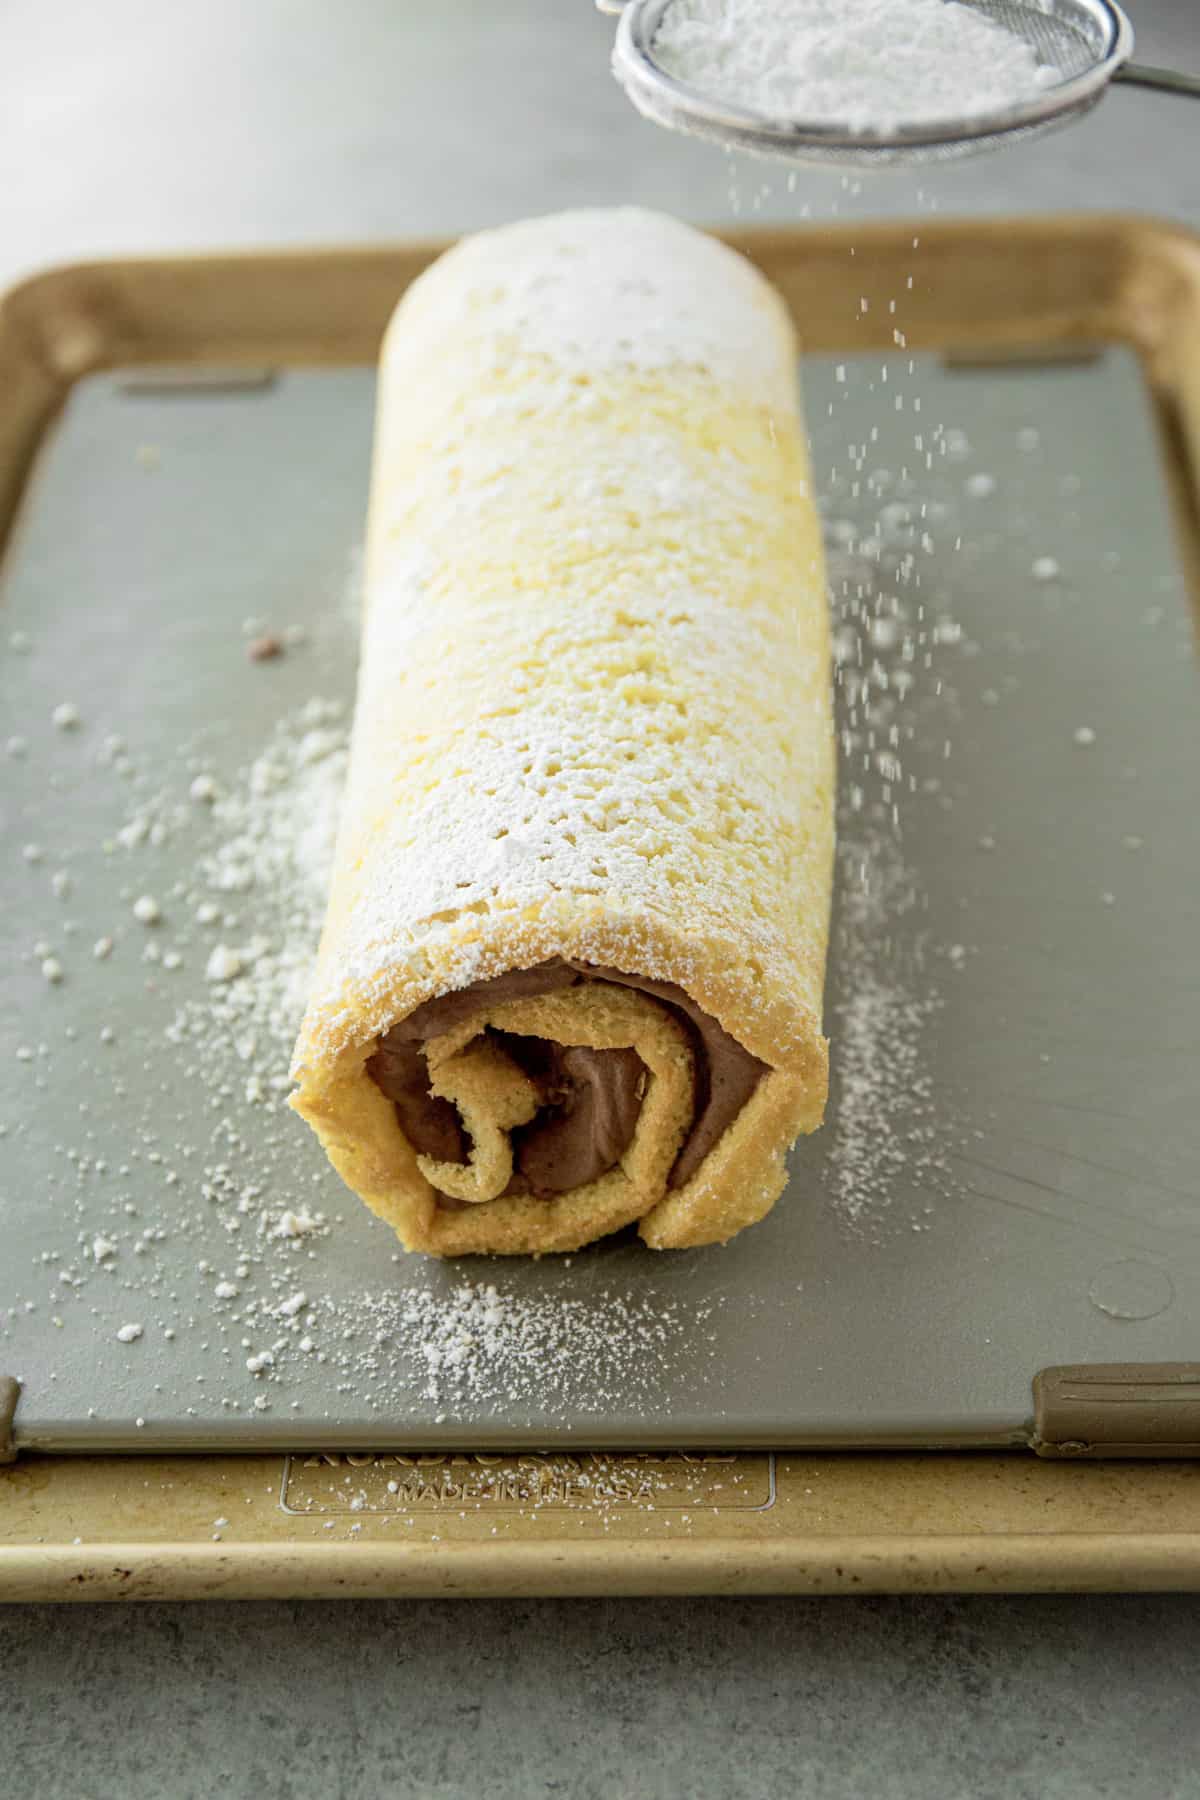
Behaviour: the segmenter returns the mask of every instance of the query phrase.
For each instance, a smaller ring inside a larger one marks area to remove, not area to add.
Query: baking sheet
[[[15,1003],[0,1026],[3,1245],[0,1366],[23,1380],[16,1440],[43,1449],[424,1446],[962,1445],[1024,1442],[1033,1373],[1050,1362],[1187,1359],[1200,1343],[1195,932],[1198,848],[1188,784],[1200,735],[1191,624],[1151,409],[1132,355],[1112,350],[1092,362],[949,370],[921,358],[809,358],[804,387],[832,543],[843,665],[842,853],[829,1011],[837,1074],[828,1126],[794,1155],[791,1188],[769,1220],[725,1249],[658,1257],[623,1242],[540,1264],[395,1262],[392,1235],[342,1191],[270,1085],[251,1101],[240,1069],[221,1088],[196,1052],[167,1037],[182,1007],[211,1005],[201,861],[222,833],[188,789],[197,769],[233,795],[283,719],[352,694],[355,574],[369,446],[371,378],[367,369],[288,370],[269,383],[134,394],[110,374],[79,382],[41,458],[4,568],[4,631],[29,637],[3,654],[3,730],[28,742],[4,763],[3,966]],[[219,939],[274,929],[279,892],[240,892]],[[244,654],[249,621],[310,635],[264,664]],[[117,834],[150,814],[165,830],[126,849]],[[859,664],[888,671],[866,715]],[[149,940],[182,958],[176,969],[141,960]],[[162,906],[157,926],[131,915],[142,893]],[[280,1230],[288,1215],[325,1218],[299,1237]],[[52,723],[64,701],[79,709],[79,727]]]
[[[322,1452],[298,1456],[25,1456],[0,1474],[0,1599],[31,1601],[205,1598],[677,1594],[1197,1590],[1200,1584],[1196,1462],[1056,1465],[1027,1455],[872,1454],[465,1454]]]

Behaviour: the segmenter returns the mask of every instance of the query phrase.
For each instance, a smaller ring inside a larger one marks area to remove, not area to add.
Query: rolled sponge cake
[[[782,1191],[790,1143],[820,1123],[828,1082],[821,1005],[832,873],[834,775],[824,569],[797,392],[796,344],[784,304],[746,259],[684,224],[637,209],[580,211],[516,224],[461,241],[411,286],[393,316],[381,353],[358,700],[328,914],[294,1064],[296,1110],[313,1126],[342,1178],[416,1250],[437,1254],[569,1251],[634,1221],[648,1246],[671,1249],[725,1240],[766,1213]]]

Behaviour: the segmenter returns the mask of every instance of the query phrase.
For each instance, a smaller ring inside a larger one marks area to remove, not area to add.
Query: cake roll
[[[631,1224],[654,1249],[723,1242],[764,1215],[782,1192],[789,1145],[821,1122],[828,1081],[822,1003],[832,872],[834,772],[826,597],[819,526],[799,409],[796,340],[782,300],[746,259],[684,224],[637,209],[570,212],[477,234],[442,256],[402,297],[381,349],[356,715],[327,918],[294,1062],[294,1106],[315,1130],[341,1177],[414,1250],[439,1255],[570,1251]]]

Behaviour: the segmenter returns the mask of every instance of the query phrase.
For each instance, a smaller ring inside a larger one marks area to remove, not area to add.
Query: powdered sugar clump
[[[702,92],[765,117],[803,122],[836,121],[858,131],[886,133],[893,126],[989,113],[1030,100],[1062,77],[1058,69],[1040,63],[1027,42],[971,7],[945,0],[802,0],[672,0],[654,38],[653,56],[664,71]]]

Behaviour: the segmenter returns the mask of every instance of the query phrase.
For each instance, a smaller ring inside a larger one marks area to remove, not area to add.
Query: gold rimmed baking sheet
[[[1187,913],[1171,915],[1196,844],[1164,837],[1166,771],[1186,766],[1196,731],[1187,583],[1195,574],[1195,466],[1200,451],[1200,252],[1169,225],[1100,217],[765,234],[740,241],[782,288],[804,336],[806,394],[835,548],[835,581],[871,580],[853,560],[839,571],[838,528],[860,548],[885,505],[968,509],[967,552],[951,556],[946,515],[913,539],[957,712],[947,772],[925,744],[909,771],[933,798],[905,815],[904,866],[971,872],[941,885],[929,940],[937,957],[938,1017],[928,1051],[936,1092],[967,1077],[989,1104],[945,1134],[936,1159],[909,1158],[900,1204],[813,1204],[782,1246],[795,1299],[771,1288],[783,1239],[709,1276],[648,1274],[645,1311],[693,1306],[718,1320],[700,1339],[681,1325],[660,1392],[634,1379],[606,1412],[568,1384],[557,1413],[503,1393],[409,1405],[412,1380],[373,1390],[359,1378],[343,1413],[335,1382],[285,1389],[254,1411],[254,1379],[225,1382],[209,1415],[183,1389],[205,1367],[155,1341],[152,1323],[133,1360],[110,1333],[131,1306],[83,1284],[85,1304],[53,1312],[33,1256],[71,1249],[21,1237],[18,1202],[6,1219],[16,1269],[12,1304],[33,1298],[41,1337],[9,1318],[0,1371],[24,1377],[13,1441],[23,1455],[7,1481],[86,1485],[93,1461],[47,1465],[29,1452],[104,1448],[296,1450],[276,1487],[285,1539],[313,1525],[312,1484],[296,1487],[305,1458],[373,1454],[528,1455],[550,1443],[708,1455],[755,1447],[746,1481],[780,1444],[1027,1444],[1033,1433],[1032,1377],[1048,1363],[1183,1361],[1196,1350],[1194,1138],[1186,1114],[1188,987],[1170,953]],[[222,535],[210,528],[188,539],[188,499],[178,469],[202,471],[208,517],[226,528],[218,569],[232,634],[245,614],[284,612],[305,581],[314,620],[342,593],[357,540],[370,422],[370,364],[385,317],[432,248],[115,264],[50,272],[8,296],[0,309],[0,497],[9,514],[25,499],[7,565],[26,583],[17,600],[47,619],[71,597],[62,533],[44,502],[75,508],[90,565],[120,577],[125,635],[118,650],[66,629],[37,703],[105,692],[105,654],[133,686],[160,646],[161,575],[178,556]],[[78,985],[61,1019],[38,969],[25,967],[27,1016],[100,1032],[113,992]],[[1061,807],[1042,807],[1032,851],[989,918],[987,897],[1019,816],[1019,795],[1057,792]],[[1114,821],[1115,842],[1096,858],[1098,812],[1091,787],[1099,750],[1115,781],[1140,764],[1136,813]],[[190,642],[189,686],[204,682],[250,710],[260,694],[236,657]],[[254,492],[254,464],[277,445],[317,444],[319,508],[292,467],[278,492]],[[923,400],[933,467],[921,468],[914,415],[887,444],[869,438],[886,399]],[[307,520],[267,571],[245,549],[259,515]],[[1114,1017],[1145,1012],[1124,1068],[1097,1068],[1095,1048]],[[1108,947],[1104,1007],[1090,1005],[1069,946]],[[269,676],[272,707],[301,703],[314,686],[299,654]],[[963,1481],[1042,1481],[1020,1458],[962,1459]],[[838,1477],[847,1521],[855,1519],[844,1484],[919,1467],[908,1459],[847,1458]],[[22,1135],[22,1190],[57,1154],[53,1126]],[[1064,1071],[1060,1129],[1023,1134],[1020,1122]],[[828,1185],[829,1138],[801,1159],[796,1196]],[[628,1281],[623,1251],[603,1253],[572,1287]],[[320,641],[331,670],[349,691],[353,630]],[[1053,1586],[1047,1538],[1006,1562]],[[752,1536],[781,1515],[771,1507],[716,1506]],[[750,1359],[731,1384],[721,1365],[724,1319]],[[1019,935],[1040,977],[1016,981],[1000,953]],[[1148,970],[1136,966],[1139,919],[1156,924],[1161,953]],[[351,1253],[354,1282],[378,1273],[378,1244]],[[1052,914],[1065,869],[1078,877],[1071,918]],[[415,1511],[404,1565],[434,1552]],[[1130,680],[1095,723],[1107,671]],[[850,971],[834,969],[836,1011],[853,1003]],[[1115,1083],[1124,1082],[1134,1127],[1121,1137]],[[65,785],[69,733],[47,738]],[[1017,790],[992,777],[1026,754]],[[29,923],[16,925],[15,960],[29,962]],[[129,583],[128,545],[135,543],[144,591]]]

